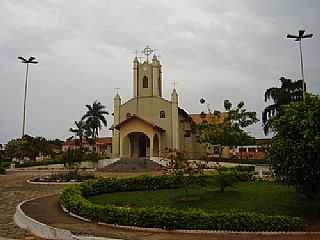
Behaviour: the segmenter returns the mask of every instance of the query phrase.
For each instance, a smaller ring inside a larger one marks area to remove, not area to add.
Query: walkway
[[[26,179],[27,180],[36,173],[29,172],[27,173],[16,173],[11,175],[0,176],[0,237],[10,238],[17,239],[32,239],[30,234],[16,226],[13,221],[13,217],[15,213],[16,207],[19,203],[23,201],[31,198],[44,196],[50,194],[57,193],[64,186],[50,186],[50,187],[43,185],[34,185],[26,183]]]

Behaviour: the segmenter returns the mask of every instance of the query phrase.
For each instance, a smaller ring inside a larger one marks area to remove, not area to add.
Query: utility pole
[[[304,70],[303,63],[302,46],[302,39],[306,38],[310,38],[314,35],[312,34],[304,34],[305,32],[305,30],[299,30],[298,33],[298,35],[287,34],[287,38],[292,38],[299,42],[300,58],[301,71],[302,83],[303,96],[303,101],[305,101],[305,94],[306,90],[305,87]]]
[[[29,64],[36,64],[39,62],[35,61],[35,57],[29,57],[29,59],[28,60],[22,57],[18,57],[18,59],[20,59],[22,63],[26,64],[26,71],[25,80],[24,97],[24,102],[23,115],[22,132],[22,138],[24,137],[25,133],[25,120],[26,110],[26,106],[27,90],[28,80]]]

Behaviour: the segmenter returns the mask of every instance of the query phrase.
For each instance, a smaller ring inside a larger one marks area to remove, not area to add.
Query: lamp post
[[[26,64],[26,71],[25,82],[24,101],[23,116],[22,133],[22,138],[24,137],[25,133],[25,122],[26,104],[27,90],[28,76],[29,68],[29,64],[36,64],[39,62],[35,61],[35,57],[29,57],[29,59],[28,60],[22,57],[18,57],[18,59],[20,59],[22,63]]]
[[[314,35],[312,34],[308,34],[304,35],[305,31],[306,30],[299,30],[298,33],[298,35],[287,34],[287,38],[292,38],[299,42],[300,57],[301,73],[302,79],[303,99],[304,102],[305,98],[305,81],[304,77],[303,62],[302,51],[302,47],[301,45],[302,39],[306,38],[310,38]]]

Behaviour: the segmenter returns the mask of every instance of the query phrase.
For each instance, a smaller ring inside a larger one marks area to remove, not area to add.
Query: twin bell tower
[[[153,55],[151,62],[149,60],[149,56],[154,52],[151,48],[147,46],[143,51],[144,55],[146,55],[146,59],[142,60],[142,58],[135,56],[133,64],[133,93],[134,97],[146,97],[155,96],[162,97],[162,76],[161,65],[156,55]]]

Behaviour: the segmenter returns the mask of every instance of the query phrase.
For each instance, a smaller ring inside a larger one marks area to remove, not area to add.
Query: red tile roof
[[[201,114],[190,114],[191,117],[193,121],[196,125],[200,125],[204,120],[208,122],[212,122],[211,121],[218,123],[221,123],[224,119],[227,114],[228,113],[224,112],[223,113],[222,112],[218,118],[218,116],[214,116],[211,114],[207,114],[206,113],[205,118],[201,118]]]

